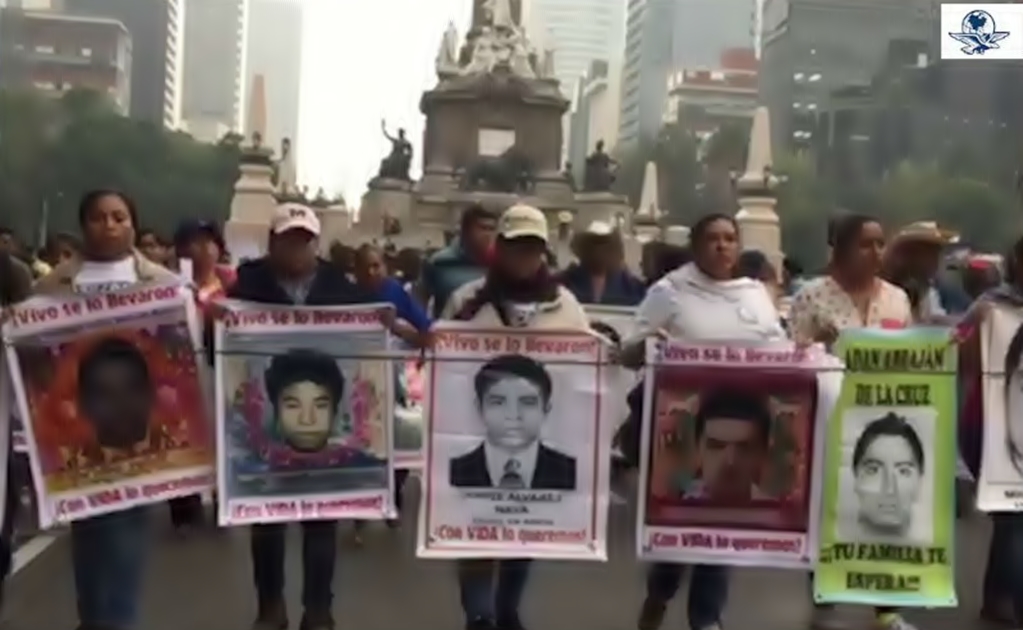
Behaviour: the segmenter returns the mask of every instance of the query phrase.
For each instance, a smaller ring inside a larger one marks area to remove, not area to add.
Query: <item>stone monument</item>
[[[437,86],[423,94],[419,106],[426,119],[421,150],[422,177],[413,184],[408,174],[413,148],[400,131],[393,136],[384,129],[392,147],[363,198],[358,220],[345,241],[358,242],[382,237],[396,246],[421,246],[426,242],[441,243],[457,226],[462,210],[475,203],[499,212],[516,203],[528,203],[546,212],[551,230],[562,229],[568,215],[572,229],[580,230],[596,219],[623,226],[630,224],[632,211],[625,199],[605,189],[577,192],[561,166],[562,119],[569,106],[553,73],[553,52],[535,45],[521,24],[521,0],[474,0],[471,24],[462,42],[455,24],[449,24],[442,36],[435,59]]]
[[[252,85],[248,112],[249,136],[243,145],[239,166],[240,174],[235,186],[230,216],[225,225],[224,235],[227,248],[236,261],[261,255],[265,252],[269,223],[278,201],[275,196],[273,151],[263,144],[266,127],[265,85],[262,75],[256,75]]]
[[[767,108],[762,106],[755,109],[750,135],[747,166],[736,182],[739,208],[736,219],[739,225],[743,246],[748,249],[757,249],[763,252],[777,269],[781,269],[783,258],[779,220],[775,210],[777,202],[776,190],[780,179],[773,173],[769,112]]]

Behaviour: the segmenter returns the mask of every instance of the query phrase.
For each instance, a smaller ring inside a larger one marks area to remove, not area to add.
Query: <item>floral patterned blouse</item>
[[[909,299],[902,289],[882,279],[869,305],[865,322],[853,299],[830,277],[822,277],[805,284],[793,299],[789,316],[790,336],[799,343],[812,343],[828,326],[840,331],[848,328],[873,327],[896,329],[908,327],[913,320]]]

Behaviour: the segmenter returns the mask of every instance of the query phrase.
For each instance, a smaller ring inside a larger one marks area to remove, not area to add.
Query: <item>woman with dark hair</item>
[[[740,276],[738,265],[741,248],[738,226],[733,217],[723,214],[711,214],[700,219],[690,230],[691,261],[666,274],[650,287],[637,312],[634,334],[623,343],[622,362],[629,367],[638,367],[643,363],[646,338],[663,335],[697,342],[721,340],[777,340],[785,337],[774,302],[766,287],[759,280]],[[696,565],[691,568],[688,609],[689,625],[693,630],[715,630],[719,628],[728,590],[728,568],[721,565]],[[655,630],[661,626],[668,605],[680,588],[686,565],[655,562],[647,573],[646,595],[639,617],[639,630]],[[639,419],[642,415],[642,394],[638,387],[629,397],[631,410],[629,429],[623,429],[623,453],[634,461],[638,452]]]
[[[547,220],[541,211],[531,206],[515,205],[504,212],[498,221],[493,260],[483,278],[465,284],[452,294],[441,314],[441,318],[461,320],[480,328],[491,329],[503,327],[589,331],[589,320],[573,294],[560,285],[547,264],[548,229]],[[529,576],[531,559],[475,559],[457,561],[462,604],[468,630],[522,630],[519,607]]]
[[[136,247],[146,258],[153,262],[167,267],[170,258],[167,245],[155,231],[151,229],[143,229],[138,232],[136,239]]]
[[[885,244],[885,234],[880,222],[873,217],[857,214],[845,214],[834,219],[829,225],[829,243],[832,249],[828,275],[809,282],[793,297],[789,318],[790,331],[796,342],[804,344],[821,343],[830,349],[842,330],[867,327],[896,329],[910,326],[914,321],[910,300],[904,290],[880,277]],[[880,630],[914,630],[893,607],[876,607],[876,627]],[[815,629],[826,630],[845,627],[844,621],[839,618],[833,605],[815,605],[812,624]]]
[[[71,526],[72,562],[77,592],[78,614],[82,629],[133,628],[137,623],[145,566],[145,558],[150,544],[147,507],[139,507],[74,522]],[[78,214],[83,240],[81,253],[57,265],[50,274],[38,281],[36,291],[43,294],[82,293],[104,293],[139,284],[176,281],[177,277],[165,268],[148,260],[134,247],[138,218],[134,203],[124,194],[111,190],[96,190],[85,195],[80,201]]]

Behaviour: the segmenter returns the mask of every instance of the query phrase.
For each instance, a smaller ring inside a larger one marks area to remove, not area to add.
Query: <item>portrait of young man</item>
[[[264,375],[266,392],[273,411],[273,425],[277,433],[286,444],[296,451],[307,453],[317,452],[326,447],[331,436],[344,392],[345,381],[337,362],[328,355],[310,350],[294,350],[273,357]]]
[[[700,398],[694,421],[694,435],[697,452],[698,470],[696,482],[683,491],[683,499],[702,499],[734,505],[741,502],[774,499],[759,487],[760,476],[768,457],[772,419],[766,397],[752,394],[738,389],[722,389]]]
[[[907,419],[894,413],[890,413],[869,422],[857,439],[853,450],[852,463],[853,485],[858,502],[856,513],[858,524],[862,532],[872,537],[897,538],[907,537],[913,526],[913,511],[920,497],[924,478],[925,454],[923,444],[917,432]]]
[[[574,490],[576,486],[576,459],[542,443],[541,432],[550,415],[553,383],[549,373],[541,363],[523,355],[502,355],[487,362],[474,376],[475,409],[485,431],[485,439],[473,450],[450,460],[449,475],[451,486],[461,488],[490,488],[556,490]]]
[[[77,386],[77,402],[79,410],[92,427],[95,435],[97,451],[84,454],[98,463],[109,463],[116,455],[125,456],[145,447],[158,436],[150,436],[150,422],[156,399],[155,390],[146,358],[134,344],[120,337],[109,337],[98,342],[83,355],[78,365]]]

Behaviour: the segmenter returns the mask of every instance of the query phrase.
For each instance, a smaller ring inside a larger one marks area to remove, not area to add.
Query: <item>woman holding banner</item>
[[[829,275],[809,282],[794,297],[790,313],[790,332],[798,344],[823,343],[829,350],[843,329],[869,327],[900,329],[909,326],[913,320],[910,302],[904,290],[880,278],[885,241],[884,229],[876,219],[864,215],[850,214],[837,218],[830,227],[829,244],[832,248]],[[913,630],[913,626],[904,620],[895,608],[878,606],[876,610],[876,626],[878,630]],[[836,609],[830,605],[818,605],[814,607],[813,628],[820,630],[836,630],[846,626],[836,615]]]
[[[702,217],[690,231],[693,261],[673,271],[651,286],[637,313],[635,332],[623,351],[622,362],[629,367],[639,367],[643,361],[646,339],[656,334],[696,341],[729,340],[777,340],[785,337],[772,296],[759,280],[738,276],[737,264],[741,248],[737,223],[728,215],[712,214]],[[727,567],[720,565],[696,565],[693,569],[690,585],[688,611],[690,627],[694,630],[718,630],[727,597],[728,583]],[[686,566],[677,564],[657,563],[650,567],[647,577],[647,594],[641,610],[638,626],[641,630],[656,630],[662,624],[667,605],[679,590]]]
[[[83,629],[118,628],[133,628],[136,624],[145,566],[144,559],[149,546],[147,507],[137,507],[73,522],[71,526],[72,561],[77,593],[78,615]],[[79,205],[79,220],[84,239],[81,255],[61,263],[36,284],[37,293],[56,294],[68,292],[87,293],[107,292],[138,284],[177,281],[177,276],[161,266],[148,260],[134,249],[137,214],[133,202],[120,192],[98,189],[85,195]]]
[[[506,327],[569,330],[589,330],[589,322],[582,308],[571,292],[560,286],[547,264],[548,226],[544,214],[538,209],[524,205],[514,205],[499,218],[494,261],[484,278],[464,285],[452,295],[441,318],[471,322],[481,328],[499,328]],[[523,630],[519,616],[519,605],[528,579],[531,559],[521,558],[512,560],[466,559],[457,561],[461,600],[468,630]]]

